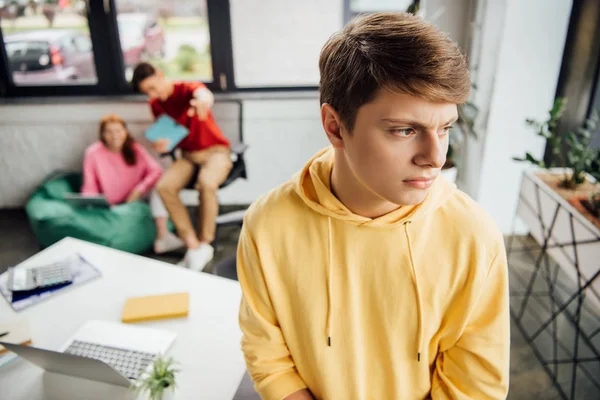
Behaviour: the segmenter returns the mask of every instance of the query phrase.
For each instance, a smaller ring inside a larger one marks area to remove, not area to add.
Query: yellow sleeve
[[[237,255],[238,278],[243,292],[239,317],[240,326],[243,333],[242,347],[248,370],[262,399],[269,400],[280,400],[297,391],[307,387],[298,374],[279,326],[278,321],[272,306],[256,247],[244,223],[240,236]]]
[[[439,354],[436,360],[432,382],[431,400],[452,399],[506,399],[509,384],[510,327],[508,273],[505,249],[502,245],[500,252],[494,259],[488,271],[487,277],[473,308],[461,337],[453,347]]]

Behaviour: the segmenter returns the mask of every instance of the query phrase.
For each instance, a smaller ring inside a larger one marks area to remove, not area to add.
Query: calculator
[[[8,268],[8,282],[7,286],[10,291],[15,292],[23,292],[41,289],[45,289],[60,285],[64,285],[72,282],[73,276],[68,263],[63,261],[44,266],[32,268]]]

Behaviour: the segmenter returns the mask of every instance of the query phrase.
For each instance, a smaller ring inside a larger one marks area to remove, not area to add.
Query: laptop
[[[67,341],[60,351],[51,351],[30,346],[0,342],[6,349],[35,364],[47,371],[121,386],[130,387],[145,372],[151,370],[153,361],[160,355],[164,354],[168,351],[175,339],[176,334],[169,331],[105,321],[88,321]]]
[[[102,195],[85,195],[77,193],[69,193],[64,195],[64,200],[69,204],[75,207],[88,208],[110,208],[111,206],[107,199]]]

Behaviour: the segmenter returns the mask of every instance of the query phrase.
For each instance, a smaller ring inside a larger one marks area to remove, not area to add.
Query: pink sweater
[[[82,194],[103,194],[109,203],[116,204],[125,202],[129,194],[135,189],[145,194],[156,184],[162,174],[162,169],[158,162],[152,158],[145,148],[137,143],[133,144],[136,155],[136,165],[127,165],[121,153],[115,153],[109,150],[102,142],[98,141],[87,148],[84,158],[83,169],[83,185],[81,190]]]

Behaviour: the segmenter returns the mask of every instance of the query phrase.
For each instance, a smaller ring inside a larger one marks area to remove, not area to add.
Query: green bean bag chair
[[[109,209],[97,208],[76,208],[64,201],[64,194],[79,192],[82,184],[82,176],[78,173],[56,174],[49,178],[35,191],[26,204],[26,210],[33,232],[42,246],[46,247],[66,237],[71,237],[129,252],[138,254],[146,252],[152,247],[156,234],[156,230],[149,206],[142,201],[114,206]]]

